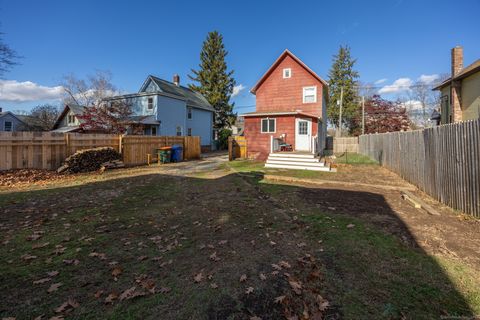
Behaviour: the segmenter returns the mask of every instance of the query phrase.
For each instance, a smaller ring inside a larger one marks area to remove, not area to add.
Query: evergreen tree
[[[356,123],[355,118],[358,117],[358,93],[356,87],[358,83],[359,73],[353,69],[356,59],[352,59],[350,52],[350,48],[347,46],[340,46],[338,54],[334,56],[333,63],[329,73],[329,104],[327,109],[328,119],[334,126],[338,128],[339,122],[339,106],[337,101],[340,101],[341,89],[343,86],[342,123],[347,129],[351,132],[355,130]]]
[[[199,70],[191,70],[193,74],[188,77],[199,84],[193,84],[189,85],[190,88],[202,94],[215,109],[215,116],[214,129],[229,128],[236,116],[233,112],[234,103],[230,103],[230,99],[236,82],[233,77],[233,70],[227,72],[227,65],[225,59],[228,53],[224,48],[223,37],[218,31],[208,32],[207,38],[203,43],[202,50],[200,54],[200,59]]]

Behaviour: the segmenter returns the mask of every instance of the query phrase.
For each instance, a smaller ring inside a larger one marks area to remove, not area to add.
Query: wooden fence
[[[247,157],[247,142],[245,137],[243,136],[232,136],[228,139],[229,161],[231,161],[238,158],[246,159]]]
[[[183,145],[185,160],[196,159],[200,157],[200,137],[196,137],[134,136],[127,136],[104,134],[55,133],[51,132],[0,132],[0,170],[19,169],[28,168],[54,170],[60,166],[65,158],[79,150],[97,147],[112,147],[121,153],[125,165],[139,165],[147,163],[147,153],[153,154],[156,148],[178,144]]]
[[[357,153],[358,151],[358,143],[359,145],[358,137],[334,137],[333,140],[333,151],[336,155],[336,153],[350,152]]]
[[[453,208],[480,218],[480,120],[474,120],[454,124],[444,125],[417,131],[364,135],[360,137],[359,152],[369,156],[439,201]]]

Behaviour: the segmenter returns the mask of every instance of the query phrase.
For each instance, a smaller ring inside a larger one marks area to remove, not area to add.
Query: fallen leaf
[[[300,243],[299,244],[298,242],[297,247],[302,248],[300,247],[305,247],[306,245],[306,243],[304,242]]]
[[[283,261],[283,260],[278,263],[282,268],[285,268],[290,269],[291,267],[291,266],[287,261]]]
[[[97,290],[99,291],[95,292],[94,297],[97,299],[101,297],[101,295],[105,292],[102,290]]]
[[[171,288],[167,287],[163,287],[160,289],[160,293],[167,293],[171,291]]]
[[[47,275],[51,277],[54,277],[58,275],[60,273],[57,271],[49,271],[51,272],[47,272]]]
[[[143,261],[148,259],[148,256],[143,255],[143,256],[138,257],[137,260],[139,261]]]
[[[348,223],[347,228],[352,228],[356,226],[353,224],[349,224]]]
[[[146,295],[145,294],[145,293],[138,291],[137,291],[135,286],[125,290],[119,297],[119,299],[120,301],[133,299],[133,298]]]
[[[302,292],[302,286],[300,282],[292,280],[289,280],[289,283],[294,292],[298,295],[300,295]]]
[[[284,302],[282,301],[286,298],[285,297],[284,295],[280,296],[279,296],[274,299],[274,302],[278,304]]]
[[[282,270],[282,267],[278,266],[280,265],[275,264],[271,264],[272,267],[277,270]]]
[[[219,261],[220,259],[216,254],[216,252],[214,252],[210,255],[209,259],[210,257],[210,260],[215,261]]]
[[[118,294],[116,293],[110,293],[105,299],[105,304],[106,304],[114,303],[112,302],[118,298]]]
[[[213,282],[213,283],[210,284],[210,287],[214,289],[217,289],[218,287],[218,285],[217,284]]]
[[[259,276],[259,278],[263,281],[267,279],[266,275],[264,273],[260,273]]]
[[[246,288],[246,289],[245,293],[248,294],[253,293],[254,289],[253,287],[250,287]]]
[[[64,262],[64,263],[68,265],[78,265],[80,261],[77,259],[66,259],[62,261]]]
[[[60,283],[55,283],[51,285],[47,291],[49,293],[56,291],[57,291],[60,286],[62,286],[62,283],[58,282]]]
[[[240,282],[243,282],[247,280],[247,278],[246,274],[242,274],[240,278]]]
[[[57,308],[55,310],[56,313],[62,313],[67,311],[71,311],[71,310],[76,308],[79,307],[79,304],[73,299],[70,298],[60,306]]]
[[[221,245],[223,245],[227,244],[228,240],[220,240],[219,243]]]
[[[64,317],[62,316],[52,316],[54,317],[50,317],[49,320],[64,320]]]
[[[250,320],[261,320],[263,319],[257,316],[252,316],[251,318],[250,316]]]
[[[33,281],[33,284],[43,284],[43,283],[51,281],[51,278],[44,278],[42,279],[38,279],[40,280]]]
[[[112,271],[111,273],[114,278],[116,278],[122,273],[122,269],[119,267],[115,267]]]
[[[27,254],[25,254],[21,256],[21,259],[25,261],[29,261],[37,258],[38,257],[33,255]]]
[[[204,276],[203,277],[203,272],[201,272],[197,274],[194,277],[194,282],[197,283],[201,282],[203,280]]]
[[[328,301],[321,296],[322,295],[317,295],[317,301],[319,309],[319,310],[323,311],[327,309],[329,305],[329,301]]]

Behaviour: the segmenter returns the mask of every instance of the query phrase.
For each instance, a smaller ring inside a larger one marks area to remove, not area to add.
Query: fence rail
[[[383,166],[391,170],[439,201],[455,209],[480,218],[480,120],[474,120],[454,124],[444,125],[417,131],[364,135],[359,138],[359,152],[376,160]]]
[[[24,169],[28,168],[53,170],[57,169],[68,156],[80,150],[98,147],[112,147],[121,153],[125,165],[139,165],[147,163],[147,154],[153,154],[156,148],[178,144],[182,145],[184,150],[184,159],[195,159],[200,157],[200,137],[195,137],[141,136],[126,136],[107,134],[94,134],[39,132],[0,132],[0,170],[19,169]]]

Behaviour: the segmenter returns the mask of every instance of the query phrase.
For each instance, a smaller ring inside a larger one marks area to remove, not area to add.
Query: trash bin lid
[[[157,149],[160,150],[170,150],[173,148],[170,146],[166,146],[168,147],[164,147]]]
[[[183,145],[173,145],[172,148],[172,150],[176,150],[184,148],[181,146]]]

